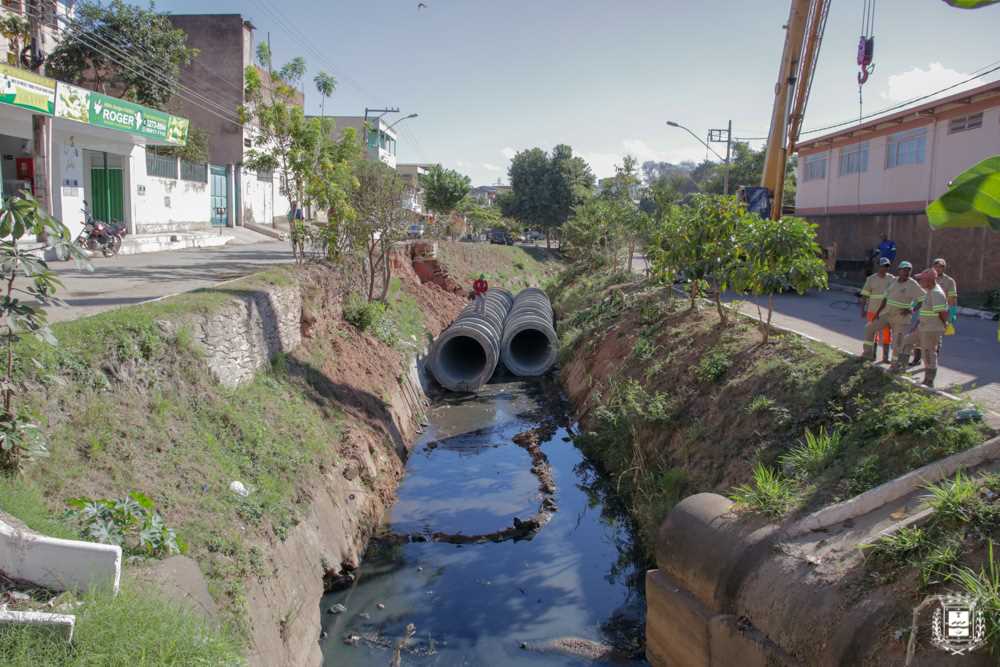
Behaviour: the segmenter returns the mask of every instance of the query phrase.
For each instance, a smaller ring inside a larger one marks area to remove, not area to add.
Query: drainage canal
[[[571,442],[560,401],[552,398],[552,381],[513,381],[503,378],[483,387],[478,395],[441,398],[429,411],[429,426],[412,451],[398,499],[348,587],[328,594],[322,600],[325,666],[347,667],[392,664],[397,650],[404,665],[529,665],[642,664],[643,570],[637,559],[631,526],[606,493],[611,486],[598,475]]]

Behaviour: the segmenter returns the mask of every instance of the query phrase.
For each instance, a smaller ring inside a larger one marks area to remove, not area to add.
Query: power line
[[[871,113],[860,117],[814,129],[804,130],[800,134],[812,134],[851,125],[894,111],[907,107],[915,103],[923,101],[953,89],[1000,70],[1000,60],[995,63],[986,67],[991,68],[973,75],[966,79],[938,90]]]
[[[70,24],[68,30],[58,29],[65,34],[68,34],[132,73],[141,76],[146,76],[168,88],[174,88],[176,96],[189,102],[201,109],[239,127],[244,127],[232,114],[232,110],[171,78],[147,64],[139,56],[126,52],[128,47],[118,48],[94,31],[85,31],[80,24],[66,17],[56,17]],[[76,33],[71,35],[70,30]]]

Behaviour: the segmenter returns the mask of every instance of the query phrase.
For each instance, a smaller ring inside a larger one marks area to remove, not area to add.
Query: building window
[[[146,153],[146,157],[147,175],[163,178],[174,179],[178,179],[178,161],[176,157],[171,155],[158,155],[153,148],[147,146]]]
[[[983,119],[983,114],[980,112],[964,116],[958,117],[950,120],[948,132],[950,134],[978,128],[982,127]]]
[[[203,163],[196,163],[181,159],[180,164],[180,178],[183,180],[203,183],[207,183],[207,164]]]
[[[867,141],[861,143],[844,147],[840,149],[839,162],[839,176],[843,176],[851,174],[863,173],[867,171],[868,167],[869,145]]]
[[[826,178],[827,157],[826,154],[807,156],[804,163],[803,181],[809,181],[822,179]]]
[[[898,133],[890,136],[887,143],[886,162],[886,169],[909,164],[922,164],[925,159],[927,128],[921,128],[916,130]]]
[[[244,137],[243,142],[245,148],[251,148],[252,146],[252,140],[249,138],[245,138]]]
[[[2,0],[2,8],[11,11],[18,14],[22,13],[22,5],[21,0]]]

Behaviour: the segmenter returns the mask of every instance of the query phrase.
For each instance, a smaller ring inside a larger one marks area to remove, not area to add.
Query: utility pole
[[[708,135],[709,142],[716,143],[726,143],[726,147],[724,177],[724,194],[729,195],[730,168],[731,164],[732,128],[732,121],[730,120],[726,129],[710,129]],[[725,137],[723,140],[723,133],[725,133]]]
[[[33,174],[34,195],[43,210],[49,214],[53,215],[51,175],[51,160],[52,126],[51,117],[41,114],[34,114],[32,118],[33,144],[32,154],[34,175]],[[44,74],[44,65],[45,55],[42,51],[44,20],[51,9],[48,4],[32,0],[26,0],[27,7],[35,10],[27,12],[29,20],[31,40],[28,66],[31,70],[39,74]]]

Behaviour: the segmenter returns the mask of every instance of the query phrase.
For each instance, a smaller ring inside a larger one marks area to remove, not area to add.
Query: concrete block
[[[0,624],[19,624],[31,626],[43,632],[51,632],[61,636],[68,642],[72,641],[75,625],[75,617],[70,615],[31,611],[10,611],[0,608]]]
[[[712,667],[726,667],[738,665],[742,667],[776,667],[797,664],[792,659],[751,625],[742,621],[736,615],[718,615],[709,620],[710,652]]]
[[[0,562],[6,575],[16,579],[26,580],[56,591],[69,590],[84,592],[93,587],[112,587],[116,594],[120,585],[122,552],[118,546],[48,537],[22,530],[0,521]]]
[[[668,575],[660,570],[649,570],[646,576],[647,619],[646,624],[646,656],[653,667],[711,667],[709,624],[713,613]]]
[[[752,566],[759,546],[765,543],[778,530],[777,526],[739,518],[732,510],[733,502],[714,493],[701,493],[690,496],[673,508],[659,529],[656,545],[656,559],[660,569],[686,588],[704,604],[719,611],[725,609],[732,592],[729,588],[738,583],[741,571]]]

